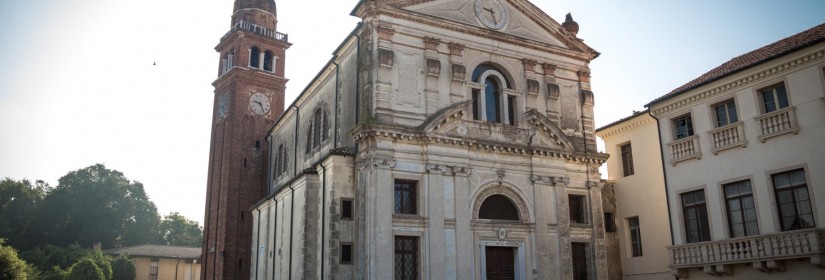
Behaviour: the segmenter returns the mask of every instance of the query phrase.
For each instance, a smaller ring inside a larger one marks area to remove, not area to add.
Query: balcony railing
[[[735,264],[752,263],[753,267],[764,271],[777,266],[777,261],[792,259],[809,258],[812,264],[821,267],[825,267],[825,229],[806,229],[787,232],[716,241],[673,246],[668,247],[670,255],[669,265],[676,276],[686,272],[686,268],[704,267],[705,272],[713,274],[728,271],[724,266]]]
[[[791,106],[779,110],[761,115],[756,118],[759,121],[761,129],[761,135],[757,137],[761,142],[765,142],[769,138],[788,133],[798,133],[799,129],[796,118],[795,107]]]
[[[747,142],[744,131],[744,126],[743,122],[737,122],[709,131],[712,141],[713,146],[711,151],[716,155],[719,151],[735,147],[743,147],[747,145]]]
[[[670,162],[675,166],[678,162],[694,158],[701,159],[701,152],[699,144],[699,135],[694,135],[674,141],[668,144],[670,148],[671,152],[671,158]]]
[[[222,41],[233,32],[237,30],[244,30],[252,32],[266,37],[270,37],[283,42],[288,42],[288,35],[283,33],[278,32],[274,30],[271,30],[261,26],[244,21],[239,21],[226,33],[222,36],[221,41]]]

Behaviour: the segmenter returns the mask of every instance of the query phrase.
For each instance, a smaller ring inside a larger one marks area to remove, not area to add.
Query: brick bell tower
[[[283,113],[285,88],[287,81],[284,77],[284,64],[285,50],[290,47],[286,34],[277,32],[277,16],[275,0],[235,0],[230,30],[223,36],[215,49],[220,55],[218,77],[214,82],[214,106],[205,213],[202,259],[202,279],[249,279],[251,246],[252,217],[248,209],[267,194],[268,147],[265,143],[265,135],[276,119]]]

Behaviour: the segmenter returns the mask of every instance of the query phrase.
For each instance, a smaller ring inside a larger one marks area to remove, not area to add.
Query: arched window
[[[473,89],[472,93],[473,107],[473,118],[476,120],[514,125],[515,121],[516,96],[506,94],[504,89],[508,89],[511,84],[503,74],[497,69],[489,65],[481,65],[474,70],[472,79],[477,83],[483,85],[484,89]]]
[[[491,195],[484,200],[479,209],[478,216],[479,219],[510,220],[520,220],[517,208],[510,199],[502,195]]]
[[[257,47],[252,47],[250,50],[249,63],[249,67],[252,68],[260,68],[260,59],[261,53],[259,48]]]
[[[314,149],[319,148],[328,138],[329,132],[329,124],[326,112],[320,108],[315,111],[313,115],[308,132],[307,141],[307,153],[309,153]]]
[[[273,65],[273,60],[274,56],[272,52],[270,51],[265,51],[264,54],[263,70],[272,72],[274,68]]]

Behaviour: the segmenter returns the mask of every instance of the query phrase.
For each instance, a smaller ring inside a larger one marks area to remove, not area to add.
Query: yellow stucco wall
[[[184,259],[158,258],[158,280],[195,280],[200,279],[200,263]],[[147,257],[132,257],[136,270],[136,280],[148,280],[149,278],[151,268],[151,258]]]

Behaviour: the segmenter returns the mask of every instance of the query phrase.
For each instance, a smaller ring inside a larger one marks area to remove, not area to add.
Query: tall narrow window
[[[588,244],[586,243],[573,242],[571,245],[572,249],[573,273],[573,280],[590,280],[588,269],[589,271],[588,258]]]
[[[350,198],[341,198],[341,216],[340,216],[342,220],[352,220],[353,216],[353,200]]]
[[[395,236],[394,241],[394,280],[418,280],[418,272],[419,268],[418,261],[418,237],[404,236]]]
[[[752,191],[750,180],[745,180],[737,182],[723,185],[725,195],[726,199],[727,213],[730,235],[732,238],[753,235],[759,234],[756,215],[756,211]]]
[[[620,147],[621,152],[621,156],[623,171],[624,176],[629,176],[634,174],[634,170],[632,152],[632,148],[630,143],[623,145]]]
[[[585,201],[585,197],[581,195],[569,195],[570,223],[587,224],[586,212],[585,208],[587,207]]]
[[[151,257],[150,262],[149,280],[158,280],[159,270],[159,258],[152,258]]]
[[[348,243],[342,243],[341,246],[340,256],[339,263],[342,264],[352,264],[353,255],[352,252],[352,244]]]
[[[251,68],[259,68],[260,60],[260,49],[257,47],[253,47],[250,49],[249,66]]]
[[[516,113],[515,115],[516,102],[516,98],[515,96],[511,96],[507,95],[508,103],[507,107],[508,119],[508,124],[513,125],[515,125],[515,119]]]
[[[288,157],[286,152],[286,148],[281,144],[278,148],[275,155],[274,166],[274,176],[277,180],[281,175],[286,172],[287,167]]]
[[[500,96],[498,83],[492,78],[487,78],[485,81],[485,93],[484,97],[486,113],[486,120],[489,122],[500,122],[501,116],[499,104],[499,96]]]
[[[270,51],[265,51],[264,54],[263,70],[268,71],[273,71],[273,53]]]
[[[781,109],[785,108],[789,106],[789,102],[787,96],[786,89],[783,82],[769,87],[759,90],[761,97],[763,108],[764,113],[769,113]]]
[[[472,80],[484,88],[472,89],[473,119],[496,123],[501,123],[511,125],[517,124],[516,120],[517,96],[506,96],[504,90],[509,88],[510,83],[505,77],[502,72],[490,65],[479,65],[473,72]]]
[[[417,182],[408,180],[395,180],[394,205],[394,214],[417,214],[417,195],[416,188]]]
[[[737,112],[735,103],[733,99],[718,104],[713,107],[715,112],[716,123],[716,127],[722,127],[734,123],[738,122]]]
[[[633,257],[642,256],[642,243],[639,219],[638,217],[628,218],[628,225],[631,247],[631,253]]]
[[[479,91],[477,90],[473,90],[472,93],[473,119],[476,120],[481,120],[480,115],[481,110],[479,98]]]
[[[673,119],[673,123],[675,131],[675,135],[676,139],[680,139],[688,137],[694,135],[691,116],[689,114]]]
[[[815,227],[814,217],[807,185],[805,171],[801,169],[771,175],[773,183],[781,225],[783,231]]]
[[[690,243],[710,240],[710,234],[707,210],[705,200],[704,190],[700,190],[696,191],[681,194],[687,242]]]
[[[615,217],[614,213],[609,212],[605,212],[604,215],[604,219],[605,231],[608,232],[616,232],[616,228]]]

